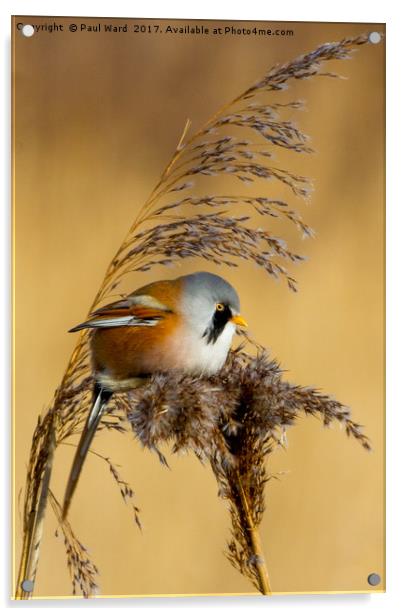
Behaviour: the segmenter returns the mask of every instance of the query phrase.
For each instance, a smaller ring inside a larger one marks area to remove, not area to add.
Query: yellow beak
[[[241,315],[234,315],[230,320],[237,325],[244,327],[248,327],[248,325],[247,323]]]

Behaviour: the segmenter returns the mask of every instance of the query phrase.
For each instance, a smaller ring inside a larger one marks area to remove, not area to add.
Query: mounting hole
[[[35,31],[33,26],[29,24],[25,24],[22,28],[22,34],[26,37],[31,37],[34,35]]]
[[[369,35],[368,40],[369,38],[370,43],[374,44],[378,44],[381,40],[381,36],[380,33],[376,32],[371,32]]]
[[[375,573],[371,573],[368,577],[367,579],[368,583],[372,586],[376,586],[381,582],[381,578],[379,574]]]
[[[21,583],[21,587],[23,591],[28,592],[32,592],[34,587],[34,584],[32,580],[25,580]]]

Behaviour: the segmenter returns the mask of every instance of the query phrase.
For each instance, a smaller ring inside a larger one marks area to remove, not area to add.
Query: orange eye
[[[216,303],[216,310],[219,311],[224,311],[225,307],[222,303],[218,303],[217,305]]]

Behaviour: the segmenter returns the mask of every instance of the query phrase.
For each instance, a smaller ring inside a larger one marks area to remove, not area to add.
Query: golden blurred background
[[[294,36],[272,37],[69,32],[69,23],[163,24],[170,20],[109,20],[105,19],[14,17],[15,235],[15,564],[18,568],[21,546],[23,493],[31,440],[38,413],[45,411],[59,383],[77,336],[66,331],[85,317],[110,260],[174,150],[188,117],[196,130],[215,111],[261,77],[273,64],[284,63],[322,43],[385,28],[378,24],[302,23],[273,24],[294,31]],[[313,178],[316,186],[309,206],[297,202],[277,183],[258,184],[247,191],[290,200],[316,232],[316,239],[302,241],[289,226],[274,223],[275,232],[289,238],[290,246],[310,258],[292,271],[300,284],[297,295],[247,263],[229,271],[194,259],[172,269],[160,268],[130,277],[127,291],[157,279],[205,268],[225,276],[238,290],[252,336],[269,349],[287,371],[286,378],[301,385],[315,385],[351,407],[354,419],[363,424],[374,448],[369,454],[335,426],[326,430],[316,419],[303,419],[288,431],[288,449],[270,457],[269,472],[284,474],[266,486],[267,506],[260,532],[274,592],[331,592],[372,591],[366,576],[379,572],[382,583],[373,590],[385,588],[384,550],[384,44],[360,47],[351,61],[333,63],[327,68],[347,77],[346,81],[321,77],[293,82],[287,92],[270,96],[271,101],[305,99],[307,111],[289,114],[312,138],[315,155],[276,152],[278,165]],[[144,531],[137,530],[104,461],[89,455],[71,510],[71,524],[100,570],[101,595],[253,593],[255,588],[228,563],[223,553],[230,532],[227,504],[218,498],[214,476],[192,456],[168,456],[170,471],[132,438],[108,432],[96,437],[95,450],[112,458],[135,491]],[[70,596],[71,588],[62,538],[55,538],[56,519],[48,507],[35,592],[40,597]],[[58,447],[51,487],[61,501],[74,450],[71,446]],[[39,31],[30,39],[16,31],[16,23],[49,24],[64,24],[64,32]],[[213,186],[230,193],[236,187],[228,175]],[[270,23],[234,22],[238,26],[273,27]],[[221,27],[225,22],[198,22]]]

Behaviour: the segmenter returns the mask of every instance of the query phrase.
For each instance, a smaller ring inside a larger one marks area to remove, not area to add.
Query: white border
[[[125,2],[121,0],[100,3],[86,0],[53,1],[49,0],[17,1],[3,0],[0,6],[0,25],[2,49],[1,76],[1,134],[7,136],[0,151],[2,180],[1,234],[1,260],[0,279],[4,300],[1,304],[2,340],[8,340],[10,332],[9,275],[10,255],[10,165],[9,161],[10,107],[9,65],[10,61],[10,14],[17,14],[130,17],[177,17],[215,19],[219,18],[290,21],[387,22],[387,289],[387,590],[386,594],[350,595],[251,597],[156,598],[89,601],[39,601],[15,603],[9,600],[10,588],[10,424],[9,348],[2,342],[0,354],[1,390],[5,399],[2,409],[2,467],[4,488],[1,511],[2,542],[1,559],[2,603],[4,608],[21,607],[36,611],[44,608],[73,610],[86,609],[128,609],[146,613],[162,610],[168,614],[180,609],[195,611],[208,609],[214,613],[225,608],[237,613],[247,610],[286,614],[297,612],[298,616],[337,612],[344,609],[352,611],[354,615],[380,613],[389,616],[400,613],[402,603],[399,592],[402,565],[400,484],[402,423],[401,396],[397,388],[401,373],[400,357],[402,304],[401,299],[401,234],[402,224],[400,212],[402,206],[401,189],[396,180],[401,173],[402,124],[400,118],[402,110],[400,68],[402,30],[401,12],[395,0],[354,3],[349,0],[338,0],[332,4],[308,0],[272,3],[253,0],[235,4],[233,0],[205,0],[201,3],[184,3],[177,0],[145,2]]]

